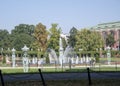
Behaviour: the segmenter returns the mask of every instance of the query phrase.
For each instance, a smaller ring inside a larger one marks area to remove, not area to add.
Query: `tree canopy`
[[[47,43],[48,33],[46,29],[46,26],[41,23],[37,24],[34,30],[34,36],[36,40],[35,41],[36,45],[37,43],[38,45],[37,44],[38,48],[39,49],[43,52],[45,52],[47,47]]]
[[[59,50],[59,43],[60,31],[58,27],[57,28],[58,24],[53,24],[50,26],[52,26],[49,30],[49,37],[50,37],[48,41],[48,48],[54,49],[54,50],[58,52]]]
[[[35,32],[34,31],[35,26],[34,25],[22,24],[17,25],[19,26],[15,26],[15,30],[14,28],[11,32],[13,34],[22,34],[20,33],[24,34],[22,33],[26,34],[31,35]]]
[[[71,47],[72,45],[73,49],[76,44],[76,34],[77,36],[76,32],[77,34],[77,30],[74,26],[70,31],[69,33],[70,35],[68,42]]]
[[[20,24],[16,26],[15,27],[10,33],[6,30],[0,30],[0,48],[8,49],[9,47],[10,49],[15,48],[17,50],[21,50],[22,47],[26,44],[29,48],[33,48],[35,50],[39,49],[42,51],[40,52],[45,52],[47,48],[49,48],[54,49],[57,53],[59,50],[59,43],[60,33],[62,33],[61,28],[58,28],[58,24],[54,23],[55,24],[51,24],[51,27],[48,31],[46,27],[46,26],[41,23],[38,23],[36,26],[27,24]],[[79,49],[83,49],[85,51],[93,51],[97,49],[103,48],[104,41],[103,40],[99,32],[98,32],[91,30],[86,29],[78,30],[74,27],[72,28],[71,29],[69,33],[70,35],[69,37],[68,44],[74,48],[77,52]],[[113,36],[109,35],[108,35],[105,42],[108,44],[106,45],[114,44]],[[66,48],[66,44],[64,39],[62,39],[63,43],[64,50]]]
[[[108,34],[106,38],[106,46],[110,46],[114,45],[115,42],[114,37],[112,34]]]
[[[83,49],[85,51],[96,51],[94,50],[99,49],[103,47],[103,40],[99,32],[89,30],[85,29],[81,29],[83,30],[79,30],[77,33],[76,38],[76,43],[75,48],[76,50]]]
[[[9,42],[8,38],[9,40],[10,36],[9,38],[9,32],[6,30],[0,30],[0,47],[3,48],[7,49],[8,48],[10,44],[8,44]]]

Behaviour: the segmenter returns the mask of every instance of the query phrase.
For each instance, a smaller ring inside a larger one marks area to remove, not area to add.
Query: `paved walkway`
[[[84,79],[88,79],[88,74],[86,73],[43,73],[43,76],[45,80],[77,80]],[[23,80],[21,81],[28,80],[41,80],[40,74],[19,74],[15,75],[3,75],[4,79],[5,82],[10,81]],[[91,77],[91,79],[120,79],[120,73],[114,73],[110,72],[112,73],[90,73]]]
[[[120,64],[116,65],[96,65],[93,67],[120,67]],[[91,66],[88,65],[80,65],[72,67],[73,68],[86,68]],[[47,68],[57,68],[54,66],[42,66],[44,67],[41,66],[39,67],[29,67],[32,68],[44,68],[42,69]],[[14,69],[13,67],[0,67],[0,69],[9,69],[13,68]],[[24,67],[14,67],[17,69],[22,69]],[[66,67],[62,67],[65,68],[69,68],[69,66],[64,66]],[[58,68],[63,68],[60,66],[58,66]]]

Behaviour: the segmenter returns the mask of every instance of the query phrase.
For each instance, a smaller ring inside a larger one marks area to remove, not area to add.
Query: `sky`
[[[36,25],[39,23],[40,23],[44,24],[47,28],[48,29],[50,28],[52,23],[57,23],[58,25],[58,29],[59,27],[61,28],[63,33],[69,33],[70,29],[73,27],[80,29],[82,28],[94,26],[100,23],[103,23],[120,21],[120,0],[0,0],[0,29],[6,29],[9,31],[11,31],[16,26],[20,24],[31,24]]]

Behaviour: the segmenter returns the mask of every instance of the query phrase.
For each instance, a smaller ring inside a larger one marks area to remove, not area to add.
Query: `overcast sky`
[[[61,27],[63,31],[63,33],[68,33],[73,26],[79,29],[96,25],[100,23],[111,22],[120,21],[120,0],[0,0],[0,29],[6,29],[9,31],[10,31],[15,28],[13,27],[22,23],[27,24],[33,24],[35,25],[41,22],[43,24],[47,26],[47,30],[48,29],[50,28],[52,23],[58,23],[59,25],[59,27]]]

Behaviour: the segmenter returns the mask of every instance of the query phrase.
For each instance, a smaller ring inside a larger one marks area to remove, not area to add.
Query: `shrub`
[[[4,55],[3,58],[2,63],[5,64],[6,64],[6,57]]]

